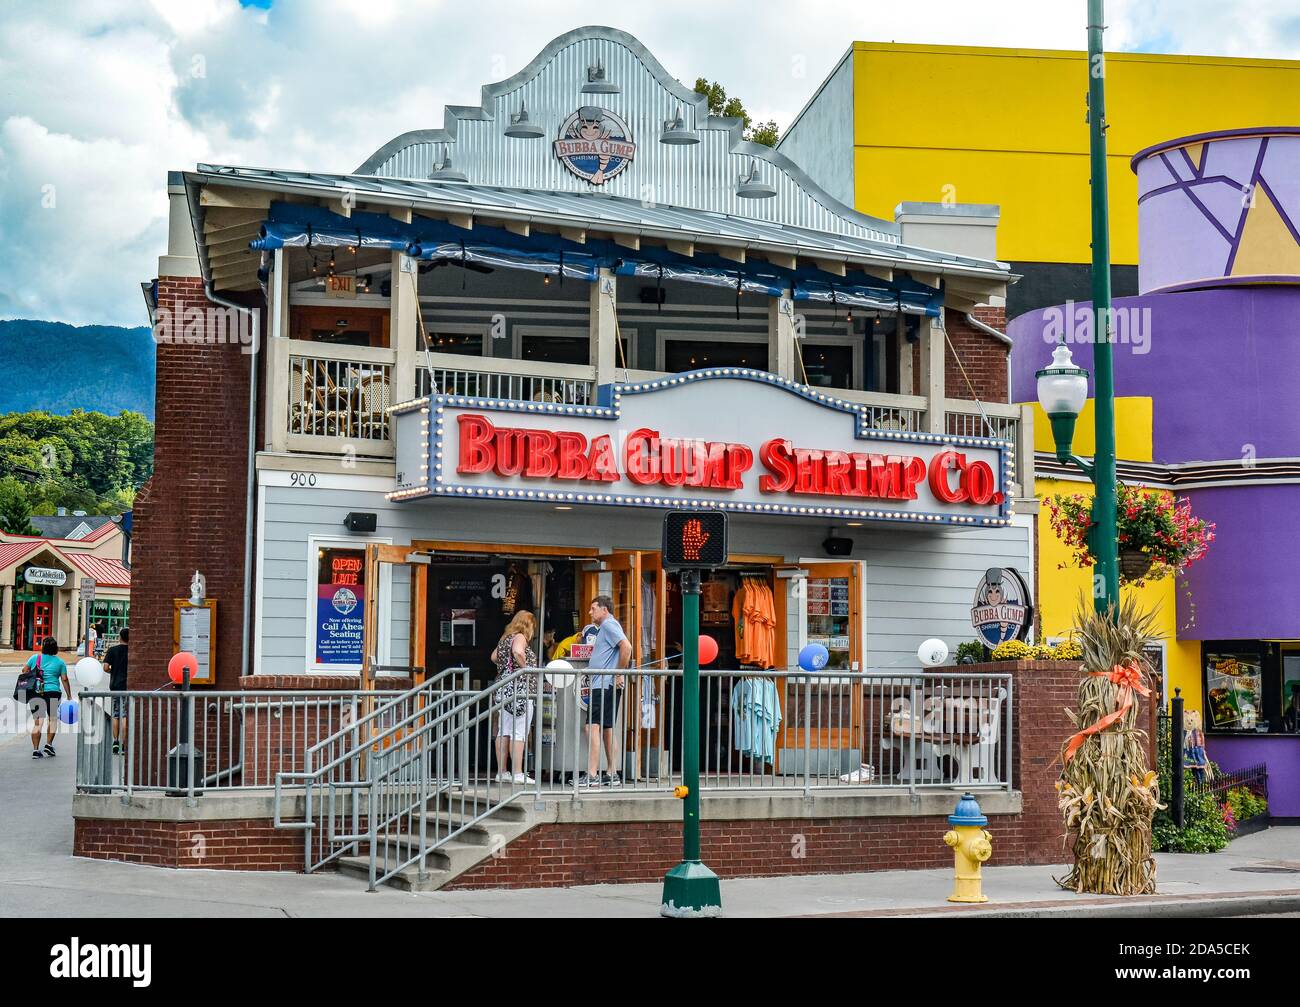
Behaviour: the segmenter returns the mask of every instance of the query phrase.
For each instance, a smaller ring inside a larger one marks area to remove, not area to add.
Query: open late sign
[[[726,564],[728,558],[727,541],[727,514],[721,511],[669,511],[664,520],[662,557],[666,569],[712,569]]]

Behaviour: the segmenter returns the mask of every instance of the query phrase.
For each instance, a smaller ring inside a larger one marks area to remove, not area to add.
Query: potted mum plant
[[[1172,573],[1181,573],[1204,555],[1215,536],[1213,524],[1192,515],[1190,501],[1128,485],[1117,483],[1117,528],[1121,582],[1138,585],[1147,580],[1158,580]],[[1048,500],[1049,520],[1056,535],[1074,551],[1073,560],[1080,567],[1087,568],[1096,564],[1091,545],[1092,517],[1092,499],[1081,494],[1058,494]]]

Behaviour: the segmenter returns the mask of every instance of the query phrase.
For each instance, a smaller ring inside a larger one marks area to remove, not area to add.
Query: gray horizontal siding
[[[922,535],[871,534],[866,567],[865,657],[867,668],[901,667],[916,668],[916,647],[929,637],[944,639],[953,653],[959,643],[975,638],[969,615],[976,585],[985,570],[993,566],[1015,567],[1032,578],[1032,543],[1028,527],[1012,526],[1001,530],[937,531]]]
[[[416,539],[570,546],[578,544],[599,550],[659,548],[661,532],[661,513],[592,508],[559,513],[547,508],[485,502],[472,506],[445,501],[391,502],[374,490],[262,487],[263,527],[261,600],[261,673],[300,674],[307,661],[307,540],[310,535],[337,536],[363,544],[367,536],[348,536],[341,524],[348,511],[374,511],[377,515],[376,538],[407,544]],[[1028,528],[959,531],[901,528],[895,529],[847,529],[857,544],[852,558],[865,560],[865,666],[914,667],[916,647],[928,636],[942,637],[954,651],[957,643],[974,637],[968,616],[976,581],[990,565],[1014,566],[1026,572],[1032,570],[1032,550]],[[732,552],[780,555],[788,562],[820,556],[828,527],[780,520],[735,520],[729,525]],[[393,663],[405,663],[408,643],[409,583],[405,569],[394,568],[391,598],[383,607],[389,626]]]

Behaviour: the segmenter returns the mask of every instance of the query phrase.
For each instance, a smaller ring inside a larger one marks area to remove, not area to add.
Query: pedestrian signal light
[[[727,515],[721,511],[702,511],[671,511],[665,516],[663,535],[663,565],[669,569],[712,569],[727,563]]]

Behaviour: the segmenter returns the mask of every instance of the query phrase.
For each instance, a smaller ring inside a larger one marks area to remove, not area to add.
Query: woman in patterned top
[[[536,782],[524,773],[524,752],[534,711],[533,697],[537,687],[536,675],[523,675],[499,687],[493,698],[501,707],[499,726],[495,744],[498,769],[497,783],[534,784]],[[519,669],[537,667],[537,657],[530,645],[536,631],[536,622],[531,612],[525,610],[516,613],[507,626],[493,654],[499,681]],[[507,744],[510,750],[512,773],[506,771]]]

